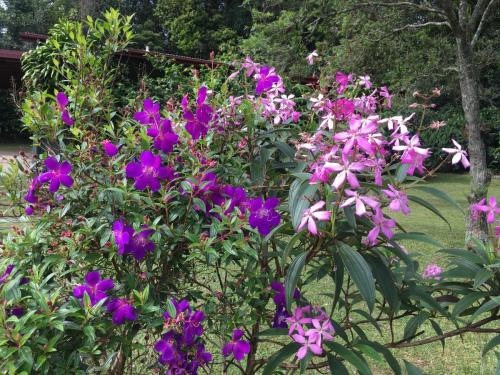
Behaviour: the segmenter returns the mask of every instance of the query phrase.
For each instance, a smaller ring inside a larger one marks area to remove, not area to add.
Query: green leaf
[[[270,328],[259,333],[259,336],[284,336],[288,335],[288,329],[284,328]]]
[[[482,356],[484,356],[491,350],[495,347],[499,345],[500,345],[500,335],[497,335],[491,339],[483,348],[482,352]]]
[[[443,336],[443,332],[441,328],[437,322],[431,319],[430,318],[430,322],[433,328],[437,335],[441,336],[442,334]],[[442,345],[444,351],[445,345],[445,339],[443,338],[440,340]]]
[[[426,312],[422,312],[416,316],[412,317],[407,323],[404,329],[404,339],[408,339],[414,336],[419,326],[423,324],[429,317],[429,314]]]
[[[177,312],[175,306],[171,300],[169,299],[167,299],[166,306],[167,311],[170,316],[170,317],[174,318],[177,316]]]
[[[368,264],[362,256],[358,252],[348,245],[344,243],[340,243],[338,248],[343,262],[347,270],[369,307],[370,311],[372,311],[375,303],[375,282],[370,268]]]
[[[327,358],[329,365],[331,375],[349,375],[348,369],[346,368],[340,360],[337,360],[335,356],[329,353],[328,352],[327,357]]]
[[[393,356],[392,352],[381,344],[376,342],[365,340],[360,340],[359,343],[373,347],[376,350],[383,355],[389,365],[393,371],[395,375],[401,375],[402,372],[399,364],[395,357]]]
[[[406,179],[408,168],[409,170],[410,164],[400,164],[397,169],[396,175],[396,179],[398,182],[402,182]]]
[[[291,306],[293,299],[293,295],[297,285],[298,279],[300,275],[305,264],[305,262],[308,252],[304,252],[297,256],[291,264],[286,276],[285,281],[285,292],[287,308],[288,311],[291,311]]]
[[[398,291],[396,287],[396,282],[391,271],[384,263],[381,259],[375,256],[369,255],[367,257],[374,276],[382,294],[389,304],[389,305],[394,313],[399,309],[400,301],[398,294]]]
[[[428,186],[415,186],[413,189],[422,191],[448,203],[460,211],[464,214],[465,214],[463,209],[454,198],[453,199],[450,195],[443,191],[434,187]]]
[[[452,312],[452,317],[455,318],[459,316],[459,315],[469,307],[478,300],[488,295],[488,293],[479,291],[478,292],[474,292],[464,296],[455,305]]]
[[[404,233],[396,233],[392,239],[393,241],[410,240],[416,241],[429,244],[437,247],[442,248],[443,244],[431,238],[425,234],[424,233],[416,232],[408,232]]]
[[[299,343],[293,342],[283,347],[269,358],[266,365],[263,370],[263,375],[271,375],[276,368],[283,362],[292,355],[296,353],[300,347]]]
[[[25,346],[21,348],[20,347],[19,354],[22,360],[26,363],[27,363],[30,368],[33,366],[33,359],[31,347]]]
[[[342,287],[344,279],[344,265],[341,258],[338,253],[334,253],[333,255],[335,264],[334,274],[333,279],[334,277],[335,288],[334,297],[332,305],[336,310],[336,306],[340,297],[340,294],[342,290]]]
[[[318,186],[317,184],[311,185],[308,180],[297,179],[293,181],[290,187],[289,194],[289,209],[292,220],[292,224],[294,228],[297,228],[300,223],[303,211],[309,207],[311,201],[316,193]]]
[[[500,306],[500,296],[495,296],[497,297],[491,297],[491,300],[487,302],[480,306],[472,316],[470,320],[470,322],[474,321],[477,317],[485,312],[489,311],[498,306]]]
[[[404,361],[405,365],[408,375],[424,375],[424,373],[417,367],[409,362],[408,363],[405,359]]]
[[[364,360],[353,351],[348,349],[344,346],[336,342],[329,341],[331,342],[325,342],[325,345],[332,351],[350,363],[359,370],[362,375],[371,375],[372,373]]]
[[[493,272],[487,269],[481,269],[476,275],[474,279],[474,283],[473,287],[476,289],[480,287],[481,285],[494,276]]]
[[[438,209],[433,205],[427,201],[417,196],[411,195],[407,195],[408,199],[426,208],[432,212],[437,216],[443,220],[448,226],[451,230],[451,226],[448,221]]]

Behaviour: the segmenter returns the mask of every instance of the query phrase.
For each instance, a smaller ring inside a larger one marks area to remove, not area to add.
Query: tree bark
[[[470,43],[465,32],[460,35],[456,35],[457,53],[457,57],[460,74],[460,82],[462,101],[462,105],[466,122],[466,128],[468,140],[468,148],[470,163],[471,187],[468,199],[471,206],[486,197],[489,184],[491,179],[491,175],[487,168],[486,157],[486,149],[481,134],[480,104],[479,101],[479,82],[477,68],[474,63],[474,53]],[[473,215],[470,207],[466,218],[467,222],[465,240],[468,247],[472,245],[473,238],[484,242],[488,241],[488,228],[484,214],[477,218]]]

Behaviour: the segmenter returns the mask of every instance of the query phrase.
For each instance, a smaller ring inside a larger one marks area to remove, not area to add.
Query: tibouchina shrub
[[[216,93],[202,83],[177,102],[166,105],[147,96],[125,108],[114,108],[109,77],[102,81],[99,70],[83,77],[72,59],[89,59],[89,55],[70,54],[60,73],[68,79],[61,82],[55,95],[35,91],[27,97],[24,122],[33,130],[33,141],[45,147],[25,194],[26,211],[31,224],[3,239],[0,287],[0,369],[9,374],[164,373],[170,374],[279,372],[327,368],[334,373],[347,373],[349,367],[367,375],[375,362],[384,360],[397,375],[404,370],[389,349],[421,344],[419,328],[437,332],[430,341],[443,339],[439,317],[454,319],[464,332],[498,319],[498,254],[491,245],[479,244],[474,251],[444,250],[450,256],[450,269],[444,270],[434,263],[421,271],[411,249],[405,250],[399,242],[407,239],[439,245],[438,241],[399,226],[391,214],[398,211],[411,217],[410,200],[443,217],[432,204],[412,194],[413,188],[455,204],[446,193],[419,184],[429,172],[424,165],[432,151],[421,144],[410,117],[383,115],[392,105],[388,88],[375,88],[368,78],[338,73],[330,90],[310,91],[298,98],[288,92],[276,69],[245,60]],[[493,197],[475,207],[493,225],[500,212]],[[446,150],[453,162],[468,166],[466,152],[456,143]],[[108,29],[125,21],[115,13],[107,13],[101,26]],[[394,331],[393,323],[401,318],[407,321],[403,336]],[[408,372],[416,368],[405,361]]]

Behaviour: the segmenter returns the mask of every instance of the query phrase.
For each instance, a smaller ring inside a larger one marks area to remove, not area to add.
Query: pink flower
[[[359,195],[358,191],[353,191],[346,188],[346,194],[350,197],[344,201],[340,206],[342,208],[355,204],[355,209],[356,207],[355,213],[359,216],[363,216],[366,212],[366,208],[365,204],[366,204],[373,209],[379,208],[379,203],[376,199],[372,197]]]
[[[370,80],[370,76],[366,75],[364,76],[360,76],[359,79],[359,83],[360,85],[365,87],[366,89],[370,89],[372,86],[372,84]]]
[[[420,142],[419,137],[416,133],[412,138],[405,140],[406,145],[393,146],[393,150],[398,151],[403,151],[401,162],[404,164],[409,164],[408,174],[413,175],[416,168],[420,173],[423,173],[423,161],[431,155],[429,149],[425,149],[420,146]]]
[[[310,329],[305,332],[305,336],[314,341],[317,345],[321,347],[323,340],[328,341],[333,341],[332,333],[334,332],[334,328],[329,318],[322,321],[314,317],[311,322],[314,328]]]
[[[306,61],[307,61],[309,65],[313,65],[314,63],[315,58],[319,57],[317,50],[315,50],[308,55],[307,54]]]
[[[462,145],[458,144],[453,138],[452,141],[455,146],[455,148],[442,148],[443,151],[449,154],[454,154],[453,158],[452,159],[452,164],[456,164],[459,162],[461,162],[464,168],[469,168],[470,164],[466,156],[467,156],[467,152],[464,150],[462,150]]]
[[[442,268],[437,265],[433,263],[427,266],[421,276],[425,279],[431,279],[440,280],[442,271],[443,271]]]
[[[486,203],[486,199],[485,198],[481,200],[481,201],[474,205],[473,209],[477,212],[484,212],[487,216],[487,223],[491,224],[492,223],[493,223],[495,219],[495,215],[500,214],[500,208],[497,207],[497,204],[496,197],[490,197],[489,200],[487,205]]]
[[[307,224],[309,232],[315,235],[319,234],[318,233],[316,224],[315,219],[321,221],[328,221],[330,218],[330,211],[317,211],[325,206],[325,201],[320,201],[304,211],[301,222],[297,229],[298,231],[302,230],[305,226]]]
[[[442,121],[433,121],[429,126],[430,128],[435,130],[440,128],[446,126],[446,122]]]
[[[358,180],[354,172],[359,172],[365,169],[365,165],[360,162],[351,162],[346,158],[342,155],[342,164],[329,162],[325,163],[325,167],[335,172],[339,172],[336,176],[332,185],[337,191],[344,183],[347,180],[349,184],[353,189],[357,189],[360,185]]]
[[[314,341],[299,334],[294,334],[292,337],[294,341],[298,343],[303,345],[297,352],[297,358],[300,360],[304,358],[307,354],[309,349],[313,353],[317,355],[321,355],[323,351],[320,345],[316,344]]]
[[[395,221],[391,219],[386,219],[383,214],[382,210],[376,208],[376,213],[372,216],[371,220],[375,226],[369,232],[367,237],[369,245],[375,245],[378,243],[377,238],[381,232],[390,240],[394,235],[391,229],[395,227],[396,225]]]
[[[393,185],[389,184],[389,190],[382,190],[391,200],[390,205],[389,203],[389,208],[394,211],[401,211],[404,215],[408,215],[410,212],[408,205],[408,199],[406,193],[402,191],[395,189]]]
[[[373,145],[369,142],[368,136],[377,130],[377,123],[373,121],[368,121],[364,120],[359,116],[353,116],[349,121],[349,130],[344,132],[339,132],[334,135],[334,140],[337,141],[344,142],[344,146],[342,153],[346,155],[349,155],[353,149],[357,146],[370,155],[374,153]]]

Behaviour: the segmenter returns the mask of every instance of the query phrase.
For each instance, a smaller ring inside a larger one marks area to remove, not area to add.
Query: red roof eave
[[[22,55],[25,52],[21,51],[13,50],[0,49],[0,59],[11,60],[20,60]]]

